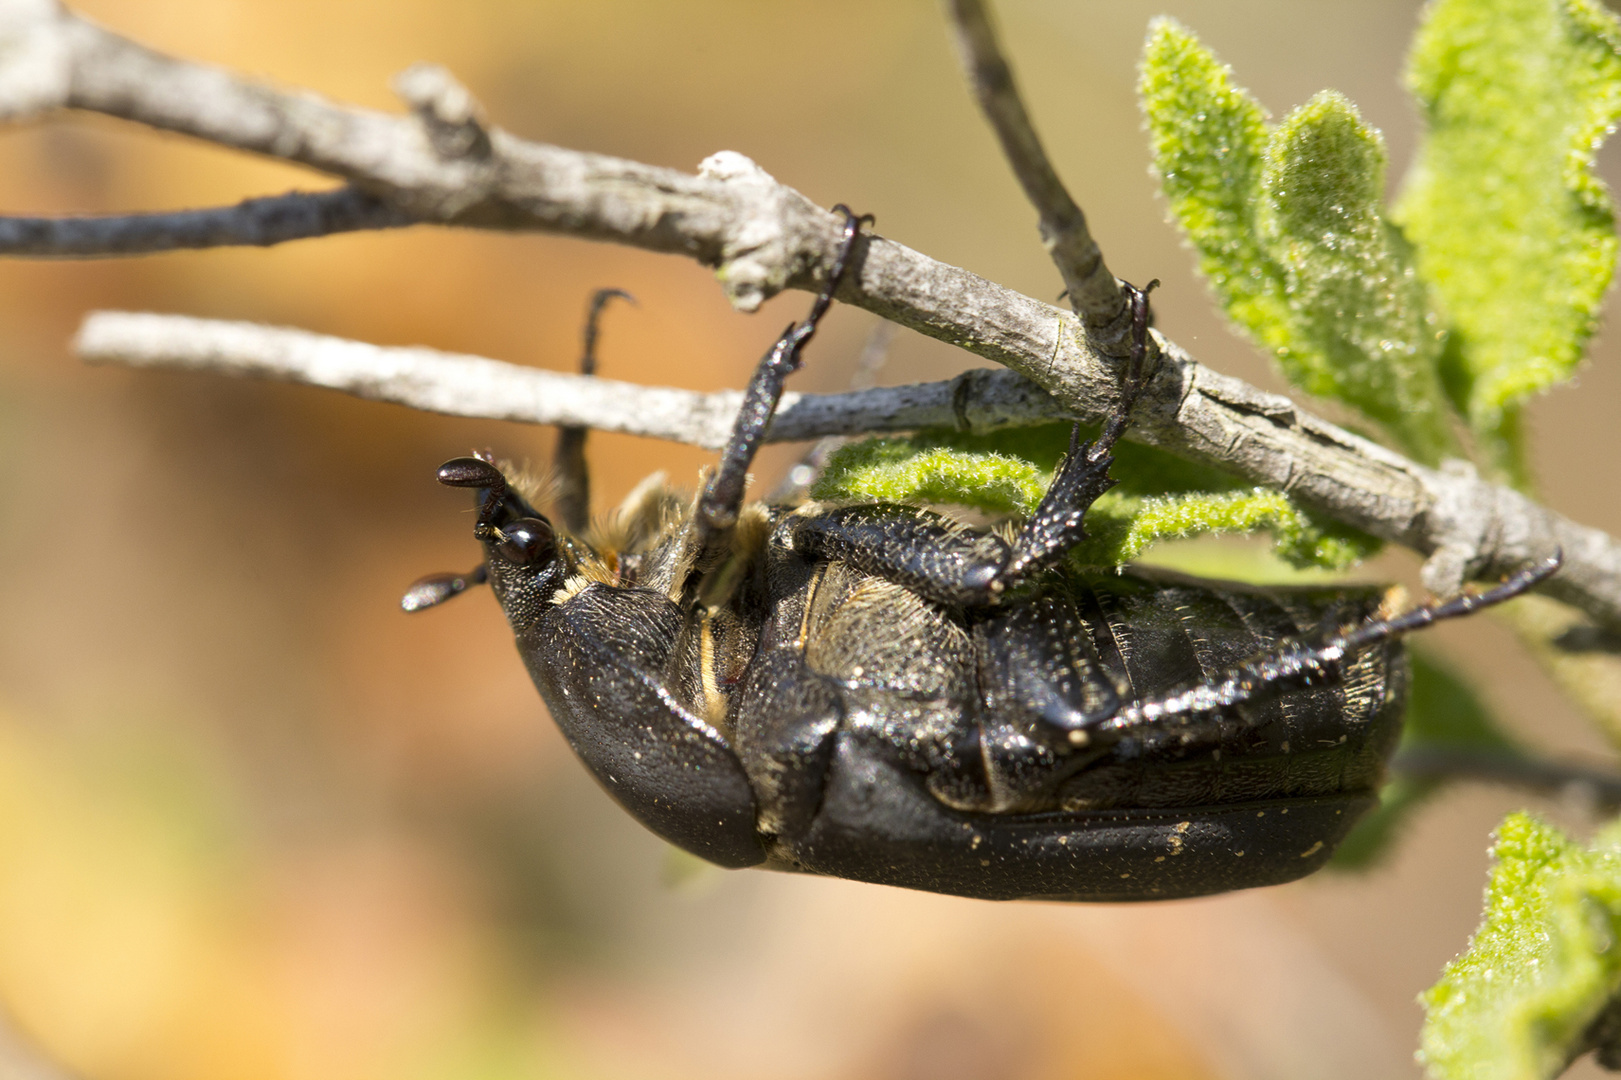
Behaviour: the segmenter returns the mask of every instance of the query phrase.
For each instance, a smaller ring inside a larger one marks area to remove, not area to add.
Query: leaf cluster
[[[1325,90],[1271,126],[1262,107],[1192,33],[1169,19],[1155,22],[1146,45],[1140,86],[1154,158],[1173,216],[1198,254],[1202,271],[1234,324],[1275,356],[1288,380],[1309,393],[1338,400],[1375,422],[1405,451],[1428,464],[1462,452],[1464,434],[1490,469],[1523,486],[1528,479],[1520,421],[1525,401],[1574,373],[1613,273],[1617,247],[1610,196],[1592,170],[1597,145],[1621,117],[1621,22],[1589,0],[1436,0],[1427,9],[1410,57],[1407,81],[1427,124],[1417,158],[1393,207],[1384,206],[1386,155],[1382,137],[1343,95]]]
[[[1325,90],[1272,125],[1262,107],[1187,29],[1163,19],[1150,30],[1140,86],[1157,170],[1170,207],[1216,297],[1236,327],[1271,353],[1295,387],[1353,408],[1410,455],[1429,464],[1473,451],[1477,464],[1507,481],[1528,486],[1522,415],[1528,399],[1572,377],[1615,269],[1617,240],[1609,194],[1593,174],[1594,153],[1621,116],[1621,22],[1591,0],[1431,0],[1412,49],[1407,80],[1426,126],[1416,160],[1392,206],[1384,204],[1386,156],[1382,138],[1342,95]],[[1427,994],[1422,1056],[1432,1075],[1450,1078],[1534,1078],[1555,1076],[1587,1049],[1621,1062],[1621,825],[1613,825],[1588,849],[1524,815],[1514,815],[1500,829],[1484,921],[1471,946]],[[1406,733],[1397,761],[1448,756],[1493,768],[1537,767],[1536,757],[1501,733],[1469,687],[1421,651],[1414,651]],[[1407,814],[1442,788],[1438,773],[1399,775],[1335,857],[1342,869],[1377,860]]]

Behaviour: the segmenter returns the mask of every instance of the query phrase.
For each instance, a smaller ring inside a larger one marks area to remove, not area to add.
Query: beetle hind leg
[[[1334,677],[1345,658],[1442,620],[1465,616],[1516,597],[1555,574],[1562,564],[1562,553],[1557,553],[1517,572],[1496,586],[1478,593],[1463,593],[1448,600],[1427,604],[1389,618],[1375,618],[1315,641],[1292,641],[1202,683],[1155,699],[1134,703],[1094,729],[1071,731],[1070,741],[1084,746],[1101,737],[1112,742],[1147,726],[1184,722],[1197,723],[1228,713],[1234,706],[1276,697]]]

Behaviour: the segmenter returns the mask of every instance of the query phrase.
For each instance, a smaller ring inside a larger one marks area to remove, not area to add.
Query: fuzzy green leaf
[[[1419,250],[1419,268],[1437,292],[1459,339],[1446,358],[1448,390],[1484,445],[1507,472],[1523,480],[1518,407],[1526,398],[1568,378],[1578,362],[1613,273],[1617,251],[1611,199],[1593,172],[1593,156],[1607,133],[1621,118],[1621,23],[1595,0],[1437,0],[1428,10],[1410,59],[1408,81],[1426,116],[1428,131],[1395,214]]]
[[[924,440],[899,437],[867,439],[841,447],[830,459],[809,494],[819,500],[860,499],[878,502],[960,505],[993,514],[1028,514],[1039,501],[1052,475],[1029,461],[994,451],[962,450],[930,445]]]
[[[1386,157],[1382,136],[1362,121],[1354,106],[1341,95],[1326,90],[1292,113],[1273,131],[1266,148],[1258,223],[1264,245],[1283,269],[1292,318],[1286,347],[1277,352],[1288,379],[1311,393],[1344,401],[1383,425],[1416,457],[1433,463],[1455,447],[1438,370],[1441,336],[1405,241],[1381,214]]]
[[[1507,817],[1498,829],[1483,921],[1467,952],[1448,964],[1439,982],[1421,997],[1427,1011],[1420,1056],[1433,1076],[1448,1080],[1535,1080],[1556,1076],[1585,1046],[1586,1033],[1621,988],[1621,836],[1612,824],[1589,850],[1526,814]]]
[[[1071,560],[1085,566],[1114,566],[1136,559],[1158,541],[1208,534],[1271,532],[1278,554],[1295,565],[1342,569],[1367,556],[1378,544],[1353,530],[1321,522],[1275,490],[1245,487],[1234,477],[1184,462],[1153,448],[1119,444],[1112,472],[1121,483],[1095,503],[1085,519],[1089,538],[1074,550]],[[923,432],[909,438],[875,438],[849,444],[833,455],[811,493],[817,499],[961,505],[996,515],[1028,515],[1037,506],[1068,443],[1068,425],[1048,425],[975,436],[949,432]]]
[[[1386,427],[1408,451],[1429,463],[1456,449],[1437,371],[1441,337],[1402,236],[1383,219],[1379,208],[1385,164],[1382,142],[1339,94],[1321,94],[1269,132],[1261,105],[1231,81],[1231,73],[1182,26],[1158,19],[1149,33],[1139,84],[1157,171],[1177,221],[1200,255],[1200,266],[1230,318],[1277,357],[1288,379],[1310,392],[1346,401]]]
[[[1274,349],[1286,346],[1288,317],[1282,271],[1260,245],[1255,220],[1267,132],[1265,111],[1253,97],[1232,82],[1231,72],[1185,28],[1167,17],[1152,22],[1141,67],[1139,90],[1149,129],[1154,164],[1174,216],[1200,256],[1200,268],[1230,317],[1263,345]]]

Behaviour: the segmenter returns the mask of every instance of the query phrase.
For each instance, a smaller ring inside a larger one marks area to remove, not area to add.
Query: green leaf
[[[1502,732],[1470,686],[1425,649],[1409,645],[1410,672],[1407,710],[1400,752],[1442,748],[1522,756],[1521,748]],[[1393,776],[1380,792],[1380,805],[1360,822],[1337,850],[1330,866],[1342,870],[1362,870],[1380,861],[1413,811],[1447,786],[1440,778]]]
[[[1381,135],[1362,121],[1354,106],[1340,94],[1326,90],[1289,115],[1269,137],[1262,176],[1258,226],[1267,249],[1282,268],[1292,318],[1285,347],[1277,353],[1289,380],[1314,394],[1347,402],[1384,426],[1416,457],[1432,463],[1456,448],[1438,372],[1441,335],[1404,239],[1381,215],[1386,156]]]
[[[1385,157],[1381,139],[1339,94],[1323,93],[1269,132],[1261,106],[1231,80],[1231,72],[1176,22],[1158,19],[1149,32],[1139,84],[1157,170],[1174,216],[1200,255],[1200,267],[1232,320],[1277,357],[1288,379],[1310,392],[1347,402],[1386,427],[1408,452],[1431,463],[1456,450],[1437,369],[1442,340],[1406,243],[1380,213]]]
[[[1090,566],[1114,566],[1136,559],[1158,541],[1208,534],[1271,532],[1278,554],[1295,565],[1342,569],[1370,555],[1378,543],[1353,530],[1318,520],[1276,490],[1247,487],[1231,476],[1181,460],[1153,448],[1120,443],[1111,472],[1121,482],[1093,505],[1086,518],[1088,538],[1072,552],[1072,562]],[[1069,425],[1048,425],[979,435],[926,431],[907,438],[876,438],[848,444],[833,455],[811,493],[817,499],[961,505],[996,515],[1029,515],[1039,503],[1068,444]]]
[[[1410,58],[1408,80],[1429,128],[1395,214],[1418,249],[1419,269],[1437,292],[1459,339],[1447,357],[1447,389],[1499,466],[1523,481],[1524,464],[1520,441],[1520,403],[1570,376],[1579,360],[1614,270],[1617,248],[1611,199],[1593,172],[1594,153],[1621,116],[1621,23],[1594,0],[1437,0],[1428,10]]]
[[[994,451],[973,451],[930,445],[927,440],[898,437],[868,439],[845,445],[832,456],[809,494],[817,500],[858,499],[878,502],[961,505],[993,514],[1028,514],[1040,500],[1052,474],[1025,460]]]
[[[1200,268],[1231,319],[1269,349],[1286,345],[1288,314],[1282,271],[1261,246],[1255,221],[1267,132],[1265,111],[1253,97],[1233,83],[1230,71],[1187,30],[1169,18],[1152,22],[1140,70],[1139,91],[1150,134],[1154,165],[1173,215],[1200,256]]]
[[[1087,519],[1088,539],[1072,550],[1072,562],[1085,566],[1117,566],[1138,558],[1158,542],[1207,535],[1247,535],[1265,531],[1273,536],[1275,554],[1294,566],[1344,570],[1369,556],[1379,544],[1353,531],[1326,527],[1276,490],[1257,487],[1242,491],[1198,492],[1143,498],[1108,493],[1095,504]]]
[[[1589,850],[1526,814],[1513,814],[1498,829],[1483,921],[1467,952],[1448,964],[1439,982],[1421,997],[1427,1012],[1420,1055],[1432,1075],[1447,1080],[1529,1080],[1556,1076],[1584,1047],[1584,1035],[1621,988],[1621,836],[1612,824]]]

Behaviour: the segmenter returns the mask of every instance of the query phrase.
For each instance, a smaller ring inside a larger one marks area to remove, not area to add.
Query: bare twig
[[[270,378],[321,386],[446,414],[591,427],[712,447],[722,445],[741,398],[737,392],[705,394],[566,375],[419,348],[386,348],[294,330],[173,316],[99,311],[86,320],[75,347],[86,360]],[[1621,625],[1621,548],[1604,533],[1578,525],[1508,489],[1487,483],[1473,474],[1433,472],[1313,418],[1317,437],[1340,436],[1370,471],[1387,462],[1414,485],[1416,498],[1429,498],[1431,510],[1411,520],[1415,546],[1434,543],[1433,537],[1482,529],[1480,551],[1497,551],[1506,568],[1522,564],[1558,546],[1565,551],[1565,570],[1541,590],[1582,608],[1609,625]],[[834,434],[909,430],[947,424],[975,431],[1076,415],[1027,380],[1007,371],[973,371],[952,381],[830,395],[787,394],[768,437],[774,441],[804,440]],[[1289,401],[1250,390],[1254,398],[1232,397],[1261,411],[1268,405],[1294,416]],[[1218,392],[1226,390],[1221,377],[1202,371]]]
[[[388,348],[300,331],[245,323],[137,313],[97,312],[87,319],[76,340],[77,353],[89,362],[260,377],[337,389],[362,397],[444,414],[593,428],[717,448],[725,444],[742,397],[741,392],[702,393],[565,374],[423,348]],[[786,393],[767,437],[769,441],[800,441],[829,435],[948,426],[979,430],[1065,418],[1067,413],[1041,389],[1013,372],[980,370],[949,381],[827,395]]]
[[[428,120],[334,105],[310,94],[267,87],[223,70],[159,55],[41,0],[13,0],[0,19],[0,116],[59,105],[89,109],[313,167],[344,178],[415,220],[505,230],[545,230],[683,254],[716,268],[733,304],[748,311],[782,287],[816,288],[838,239],[840,221],[736,153],[714,154],[695,175],[520,140],[477,121],[476,109],[442,86],[414,103],[442,124],[473,123],[489,137],[489,153],[433,137]],[[1310,414],[1289,400],[1206,370],[1170,342],[1159,339],[1162,364],[1138,404],[1129,436],[1280,489],[1339,520],[1432,556],[1425,580],[1445,592],[1466,577],[1497,575],[1564,547],[1566,569],[1541,590],[1579,607],[1607,626],[1621,628],[1621,547],[1603,532],[1580,526],[1466,470],[1432,471]],[[1077,317],[877,236],[870,236],[839,291],[839,299],[1012,368],[1049,391],[1064,411],[1095,420],[1108,413],[1117,388],[1116,366],[1091,348]],[[565,421],[629,430],[624,413]],[[358,371],[348,376],[354,385],[381,385],[399,377]],[[494,401],[486,415],[510,416],[512,408]],[[811,424],[802,438],[842,429]]]
[[[1430,745],[1403,748],[1390,763],[1394,773],[1409,779],[1468,780],[1499,784],[1548,796],[1570,799],[1585,805],[1595,812],[1609,814],[1621,808],[1621,777],[1609,771],[1576,764],[1528,757],[1514,753],[1473,748]]]
[[[1123,350],[1107,348],[1107,343],[1126,341],[1126,302],[1088,228],[1085,215],[1064,186],[1048,158],[1024,106],[982,0],[947,0],[946,8],[952,20],[965,73],[980,106],[996,134],[1007,159],[1031,204],[1038,210],[1042,240],[1064,280],[1071,304],[1099,345],[1111,353]]]
[[[74,257],[148,254],[161,251],[231,245],[262,246],[351,231],[403,227],[414,221],[397,208],[353,187],[348,186],[321,193],[294,192],[279,196],[250,199],[232,207],[148,214],[52,218],[0,217],[0,254],[19,256]]]

